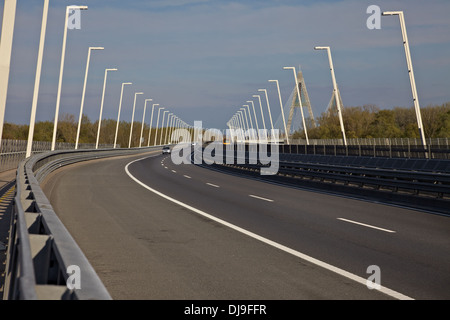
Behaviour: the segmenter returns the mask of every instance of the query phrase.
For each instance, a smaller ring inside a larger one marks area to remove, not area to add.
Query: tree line
[[[343,121],[347,138],[419,138],[420,136],[417,124],[416,112],[414,108],[396,107],[392,109],[380,109],[374,105],[363,105],[365,106],[345,107],[342,110]],[[450,101],[441,105],[431,105],[421,108],[421,113],[424,132],[426,138],[443,138],[450,137]],[[338,114],[336,109],[322,113],[316,120],[317,126],[314,128],[309,120],[307,127],[308,138],[313,139],[334,139],[341,138],[341,129]],[[305,138],[303,130],[299,130],[294,133],[294,138]]]
[[[420,138],[415,110],[414,108],[396,107],[392,109],[380,109],[374,105],[363,105],[365,106],[347,107],[342,108],[343,120],[347,138]],[[443,138],[450,137],[450,102],[440,105],[430,105],[421,109],[421,113],[425,136],[429,138]],[[341,129],[336,109],[322,113],[316,120],[317,126],[313,127],[309,120],[307,126],[308,138],[313,139],[341,139]],[[58,142],[75,143],[78,124],[74,115],[64,113],[59,120],[56,141]],[[95,143],[97,137],[98,121],[92,122],[87,116],[83,115],[81,125],[79,143]],[[4,123],[3,139],[28,140],[28,126],[10,123]],[[106,119],[102,121],[99,144],[113,144],[116,130],[116,120]],[[53,121],[42,121],[35,124],[34,141],[52,141],[53,131]],[[117,143],[122,147],[128,147],[131,122],[120,121],[118,130]],[[142,123],[137,121],[133,123],[133,129],[131,146],[136,148],[139,144]],[[148,145],[149,125],[144,124],[142,146]],[[299,129],[293,133],[292,139],[305,138],[303,129]],[[156,132],[156,128],[152,128],[150,145],[153,145]],[[159,129],[157,143],[159,144],[161,131]]]
[[[75,120],[75,116],[70,114],[64,114],[59,118],[56,136],[56,142],[75,143],[78,126],[78,120]],[[85,115],[83,115],[81,123],[79,139],[79,144],[87,143],[91,144],[96,143],[98,128],[98,121],[93,122]],[[2,139],[27,140],[28,138],[29,125],[21,125],[5,122]],[[103,119],[101,125],[99,144],[114,144],[117,120]],[[50,121],[40,121],[35,124],[33,141],[52,141],[54,123]],[[117,136],[117,144],[124,148],[128,148],[131,126],[131,122],[120,121]],[[138,147],[141,134],[142,123],[137,121],[133,123],[133,129],[131,143],[131,147]],[[150,126],[144,123],[143,138],[142,146],[147,146]],[[156,128],[152,128],[150,140],[150,145],[153,145],[155,141]],[[162,130],[158,130],[157,144],[159,144]],[[164,131],[163,140],[164,141],[165,135]]]

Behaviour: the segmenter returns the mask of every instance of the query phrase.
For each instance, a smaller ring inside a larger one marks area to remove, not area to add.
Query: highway
[[[114,299],[409,299],[450,299],[450,267],[450,221],[448,217],[387,205],[294,188],[223,173],[194,165],[174,165],[169,156],[154,151],[145,155],[121,157],[85,162],[69,166],[52,174],[42,183],[42,187],[59,217],[82,249]],[[368,266],[376,266],[380,269],[382,291],[368,289],[364,282],[370,275],[367,271]]]

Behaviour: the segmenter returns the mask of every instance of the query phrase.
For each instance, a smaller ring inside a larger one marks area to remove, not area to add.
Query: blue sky
[[[326,53],[313,50],[316,45],[331,46],[337,80],[344,104],[348,106],[374,104],[381,108],[412,107],[412,101],[398,17],[381,17],[381,30],[370,30],[366,27],[367,7],[374,4],[380,6],[382,11],[404,10],[420,104],[424,107],[429,104],[439,104],[450,101],[450,18],[450,0],[397,0],[383,1],[346,0],[338,1],[263,0],[253,1],[189,0],[122,1],[116,0],[50,1],[50,6],[37,115],[37,120],[53,120],[55,109],[62,41],[65,5],[79,4],[89,6],[89,10],[81,12],[81,29],[68,31],[60,114],[69,113],[78,117],[88,48],[90,46],[103,46],[106,50],[92,53],[84,111],[94,122],[99,116],[104,72],[105,68],[118,67],[118,72],[109,73],[103,114],[103,118],[116,119],[121,83],[131,81],[133,85],[125,88],[122,119],[131,121],[134,92],[143,91],[144,95],[138,96],[135,120],[141,120],[145,97],[150,99],[192,124],[196,120],[202,120],[205,127],[224,128],[227,120],[261,88],[268,90],[274,121],[280,115],[276,87],[269,79],[279,79],[283,101],[287,100],[293,88],[293,74],[281,68],[285,66],[301,66],[315,116],[320,115],[326,108],[332,93],[332,84]],[[41,21],[43,1],[19,1],[17,9],[12,62],[5,122],[28,123],[30,115]],[[150,122],[150,112],[147,111],[146,123]]]

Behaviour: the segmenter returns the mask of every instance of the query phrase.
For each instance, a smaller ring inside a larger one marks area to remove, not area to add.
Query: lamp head
[[[398,15],[403,14],[403,11],[384,11],[386,12],[382,12],[383,17],[384,16],[391,15]]]
[[[69,10],[87,10],[88,8],[88,6],[80,6],[74,5],[70,5],[66,7],[68,11]]]

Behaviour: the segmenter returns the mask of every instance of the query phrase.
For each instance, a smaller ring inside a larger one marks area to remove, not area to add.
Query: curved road
[[[114,299],[405,299],[450,299],[449,218],[413,210],[297,189],[222,173],[193,165],[174,165],[169,157],[154,152],[144,155],[98,160],[69,166],[52,174],[41,186],[61,219],[82,249]],[[378,270],[383,291],[369,290],[364,281],[372,275],[371,265]]]

